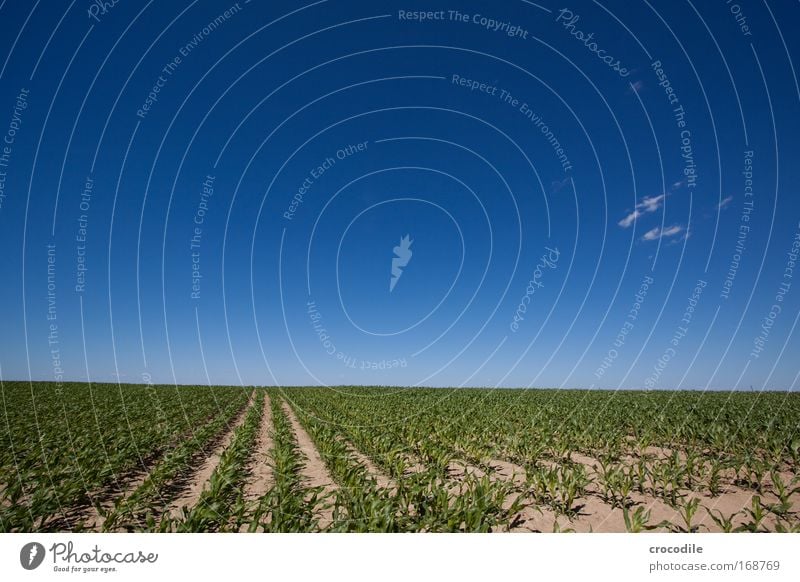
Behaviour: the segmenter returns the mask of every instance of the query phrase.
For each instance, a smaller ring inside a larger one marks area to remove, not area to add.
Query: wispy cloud
[[[685,228],[679,225],[673,225],[663,229],[656,227],[646,232],[642,237],[642,241],[650,241],[657,240],[661,238],[668,238],[676,236],[684,232]]]
[[[636,205],[633,211],[618,222],[618,225],[624,228],[628,228],[634,223],[636,219],[645,214],[652,213],[659,209],[663,204],[665,198],[665,194],[661,194],[657,196],[644,197]]]
[[[726,207],[732,202],[733,198],[733,196],[729,196],[725,198],[718,204],[718,209],[722,209]]]

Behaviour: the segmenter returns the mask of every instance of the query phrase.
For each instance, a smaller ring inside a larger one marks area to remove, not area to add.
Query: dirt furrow
[[[282,407],[290,422],[299,448],[306,461],[301,472],[308,486],[312,488],[322,487],[322,497],[329,497],[337,488],[312,440],[299,421],[290,406],[284,400]],[[324,529],[333,522],[333,512],[331,507],[322,507],[317,510],[320,527]]]
[[[490,478],[495,479],[500,479],[510,481],[517,486],[523,486],[526,482],[526,470],[521,466],[510,462],[497,459],[492,459],[487,462],[487,466],[491,469]]]
[[[373,477],[380,488],[392,490],[396,490],[396,484],[392,478],[388,476],[375,466],[371,459],[362,453],[351,443],[343,438],[343,442],[356,461],[364,467],[371,477]]]
[[[469,476],[474,477],[479,479],[485,476],[486,472],[481,468],[466,461],[458,459],[450,462],[447,467],[447,474],[450,479],[456,481],[462,481]]]
[[[273,468],[270,464],[270,454],[273,447],[273,441],[272,436],[273,428],[269,395],[265,394],[261,422],[249,471],[249,477],[245,485],[245,499],[252,501],[259,499],[270,489],[274,482]]]
[[[247,404],[237,415],[211,453],[204,459],[200,465],[185,481],[182,491],[170,505],[166,512],[173,517],[180,517],[183,506],[190,508],[195,506],[207,483],[220,461],[222,453],[231,443],[234,433],[244,422],[247,412],[254,403],[255,397],[251,394]]]

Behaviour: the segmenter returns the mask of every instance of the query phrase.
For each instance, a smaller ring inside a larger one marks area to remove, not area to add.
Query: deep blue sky
[[[800,96],[795,68],[800,5],[780,2],[569,2],[315,2],[120,2],[103,13],[88,2],[0,2],[0,134],[12,137],[0,189],[0,378],[250,384],[351,384],[746,389],[797,387],[800,271],[786,271],[800,226],[798,147]],[[412,255],[390,293],[393,250],[409,234]],[[417,9],[436,12],[421,23],[408,18]],[[80,206],[88,177],[92,195]],[[202,276],[194,298],[193,272]]]

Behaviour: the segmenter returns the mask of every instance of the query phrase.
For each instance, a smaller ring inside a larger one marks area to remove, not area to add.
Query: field
[[[361,388],[261,388],[4,382],[0,386],[0,531],[452,532],[725,531],[800,532],[800,395],[781,393],[612,392],[591,391]]]

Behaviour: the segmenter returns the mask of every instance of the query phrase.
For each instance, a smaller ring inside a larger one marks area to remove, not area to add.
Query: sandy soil
[[[577,532],[626,532],[623,510],[608,503],[601,497],[598,484],[594,483],[587,487],[587,494],[576,501],[577,514],[570,518],[557,514],[546,506],[535,504],[532,500],[519,514],[520,524],[513,531],[529,531],[552,532],[556,523],[561,530],[573,530]],[[709,515],[709,508],[718,516],[720,511],[725,518],[739,512],[733,519],[734,528],[751,520],[746,512],[751,506],[753,496],[758,495],[765,504],[775,503],[779,500],[769,489],[771,485],[769,479],[764,479],[764,489],[761,493],[745,489],[734,484],[730,474],[723,482],[721,494],[713,498],[708,492],[681,491],[685,496],[683,503],[699,497],[700,505],[690,523],[702,532],[718,532],[723,531]],[[665,520],[670,522],[676,527],[687,527],[679,511],[660,498],[635,492],[630,497],[633,504],[628,508],[631,513],[639,506],[650,512],[649,525],[655,525]],[[596,468],[600,466],[598,459],[573,451],[569,459],[586,467],[589,478],[599,479]],[[517,486],[524,486],[524,470],[519,466],[520,472],[514,478],[513,464],[511,470],[498,471],[496,475],[514,482]],[[662,458],[672,453],[666,449],[648,446],[647,454],[655,458]],[[792,497],[792,512],[800,515],[800,492]],[[770,515],[762,523],[768,529],[773,531],[776,523],[774,516]],[[501,460],[491,460],[490,465],[503,465],[508,463]],[[543,461],[543,465],[551,467],[559,463]],[[791,480],[792,474],[781,474],[785,481]],[[665,527],[653,531],[668,531]]]
[[[254,403],[254,395],[251,394],[248,404],[239,412],[222,437],[208,456],[204,459],[184,482],[181,493],[172,501],[167,510],[173,517],[180,517],[184,507],[191,508],[197,503],[207,483],[220,461],[221,455],[230,444],[236,429],[244,423],[247,412]]]
[[[249,477],[245,485],[245,499],[252,501],[259,499],[268,491],[274,482],[273,469],[270,464],[270,453],[273,446],[272,433],[273,429],[269,396],[264,394],[264,406],[259,431],[249,469]]]
[[[486,472],[481,468],[462,460],[457,459],[450,462],[447,467],[447,474],[449,479],[456,481],[460,481],[469,476],[480,478],[486,475]]]
[[[523,486],[526,481],[526,473],[524,468],[513,463],[501,460],[491,459],[487,464],[490,469],[492,469],[491,478],[496,479],[502,479],[513,482],[516,486]]]
[[[283,409],[291,424],[300,450],[306,461],[302,470],[302,474],[307,486],[314,488],[321,487],[323,497],[329,497],[337,488],[311,438],[302,426],[291,408],[287,403],[283,401]],[[316,511],[320,527],[325,528],[333,522],[333,513],[332,508],[326,507],[327,503],[323,503],[321,507],[317,506]]]

